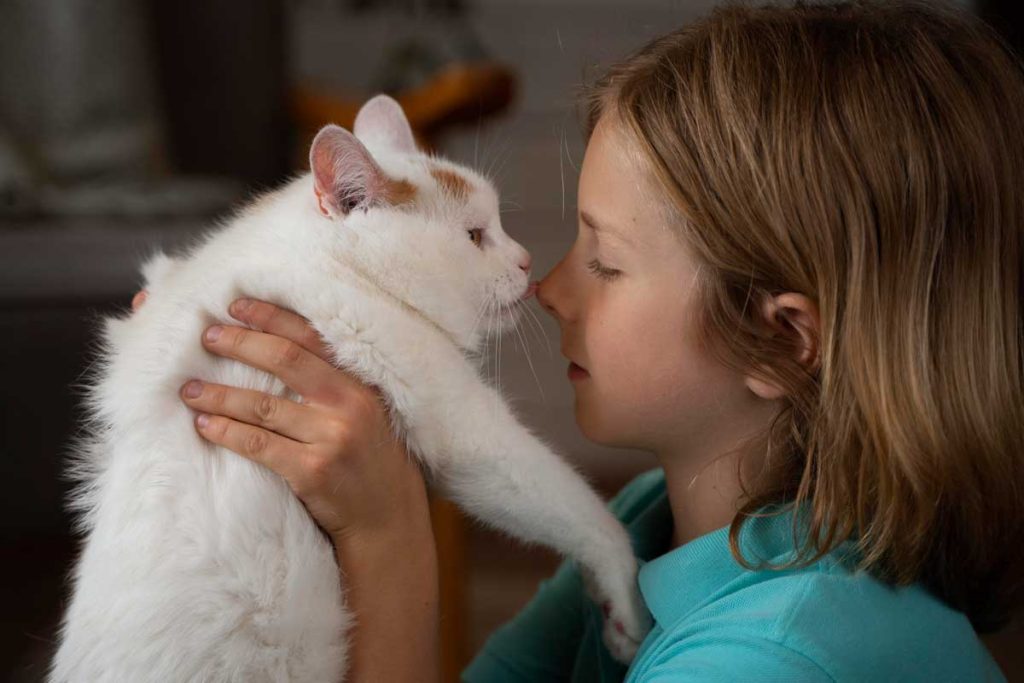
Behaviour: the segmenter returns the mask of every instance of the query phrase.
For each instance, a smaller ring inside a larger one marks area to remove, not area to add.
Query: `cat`
[[[205,441],[194,431],[192,412],[180,401],[178,389],[189,377],[303,400],[271,374],[204,351],[200,332],[213,323],[239,324],[227,314],[228,303],[241,296],[269,301],[308,318],[339,365],[382,391],[396,432],[419,462],[430,485],[472,516],[517,538],[553,547],[579,564],[590,597],[607,608],[602,635],[613,657],[628,663],[651,623],[636,583],[637,565],[626,531],[577,472],[520,422],[497,391],[481,377],[480,350],[489,331],[512,329],[521,300],[529,296],[527,251],[502,231],[494,185],[473,170],[419,150],[400,104],[381,94],[362,105],[351,132],[332,124],[321,129],[310,146],[310,170],[245,206],[174,258],[158,251],[142,266],[148,301],[131,317],[105,317],[96,374],[86,393],[87,429],[70,454],[65,476],[75,484],[67,502],[82,540],[82,551],[68,577],[73,586],[47,681],[248,681],[342,681],[346,665],[345,633],[353,618],[344,607],[341,580],[331,543],[281,477],[252,461]]]

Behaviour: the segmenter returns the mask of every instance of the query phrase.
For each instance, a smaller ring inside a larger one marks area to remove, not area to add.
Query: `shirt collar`
[[[729,548],[729,526],[727,525],[690,541],[643,564],[639,572],[639,587],[645,602],[655,620],[664,628],[706,603],[714,600],[718,592],[734,592],[733,582],[757,570],[748,570],[737,563]],[[790,504],[763,507],[757,512],[768,516],[747,518],[741,529],[739,541],[744,559],[756,567],[763,559],[778,565],[792,559],[796,553],[792,527],[795,512]],[[656,505],[661,515],[668,514],[668,529],[672,528],[667,496],[658,500]],[[652,548],[638,548],[641,558],[655,555]],[[801,521],[806,524],[807,503]]]

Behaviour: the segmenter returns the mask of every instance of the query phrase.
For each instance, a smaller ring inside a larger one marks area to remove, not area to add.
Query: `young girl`
[[[1020,65],[991,30],[957,9],[929,4],[855,2],[787,7],[722,6],[703,19],[655,40],[611,70],[588,93],[587,148],[579,182],[577,242],[538,286],[538,301],[560,324],[579,428],[596,443],[651,450],[662,466],[632,482],[612,503],[644,562],[638,582],[655,624],[628,671],[609,657],[600,640],[600,610],[585,598],[575,566],[567,562],[515,619],[494,634],[463,675],[465,681],[614,680],[644,681],[1005,681],[977,635],[1006,628],[1019,601],[1024,521],[1022,305],[1024,188],[1024,83]],[[376,392],[329,365],[322,343],[302,318],[262,301],[233,313],[262,332],[226,325],[202,341],[209,350],[273,372],[308,400],[300,406],[232,387],[192,384],[182,393],[203,436],[279,472],[333,538],[357,618],[350,681],[426,681],[437,671],[437,569],[423,480],[408,454],[392,439]]]

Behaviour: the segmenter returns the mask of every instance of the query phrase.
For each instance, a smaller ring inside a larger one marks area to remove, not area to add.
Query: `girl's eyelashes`
[[[478,228],[474,228],[467,231],[470,237],[470,239],[474,244],[475,246],[480,247],[482,240],[482,236],[483,230]]]
[[[622,271],[606,268],[596,259],[592,259],[588,264],[589,270],[595,274],[600,279],[607,280],[611,280],[618,276]]]

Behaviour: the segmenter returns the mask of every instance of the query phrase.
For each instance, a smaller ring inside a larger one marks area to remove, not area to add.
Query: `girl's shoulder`
[[[629,681],[692,680],[681,674],[691,670],[694,680],[724,680],[757,679],[769,672],[795,680],[890,680],[913,681],[955,680],[1006,681],[964,614],[947,606],[919,583],[901,587],[889,586],[864,570],[857,570],[855,543],[847,541],[816,562],[800,568],[748,570],[738,565],[732,556],[725,527],[645,563],[640,576],[641,589],[656,623],[630,670]],[[792,557],[791,514],[758,519],[741,536],[744,556],[755,564],[764,558],[777,565]]]

